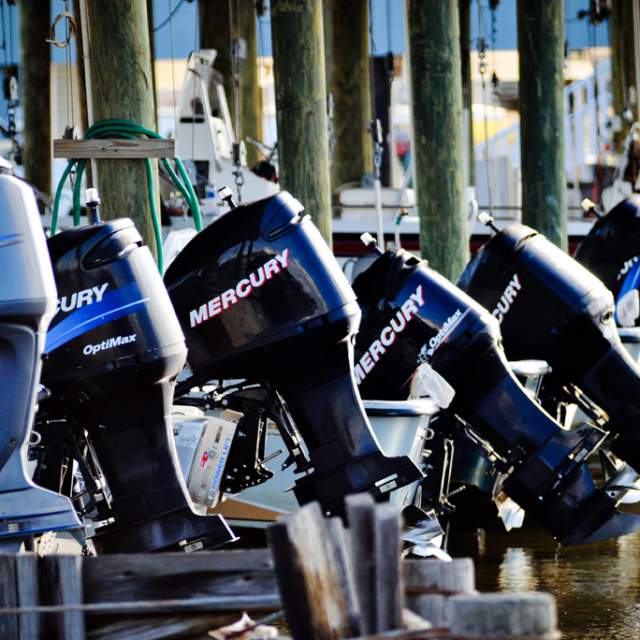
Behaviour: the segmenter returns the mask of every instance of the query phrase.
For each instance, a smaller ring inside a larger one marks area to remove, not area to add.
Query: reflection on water
[[[564,640],[640,640],[640,532],[616,540],[584,546],[561,548],[544,532],[527,530],[508,533],[491,531],[481,539],[472,543],[470,537],[452,540],[451,550],[456,556],[473,555],[476,561],[477,587],[479,591],[517,591],[540,590],[554,594],[557,601],[560,626]]]

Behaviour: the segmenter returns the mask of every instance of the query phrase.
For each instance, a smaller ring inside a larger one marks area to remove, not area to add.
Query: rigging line
[[[175,77],[175,60],[174,49],[172,9],[172,0],[168,0],[169,16],[169,24],[171,67],[172,90],[173,100],[174,131],[174,138],[177,133],[177,101]]]
[[[595,47],[596,38],[595,31],[595,25],[587,21],[586,25],[587,27],[589,54],[589,58],[593,74],[593,87],[594,95],[595,117],[596,156],[600,162],[601,156],[601,137],[600,120],[599,97],[599,90],[595,59],[594,60],[593,50]]]
[[[65,40],[67,44],[65,52],[68,90],[68,98],[70,107],[71,117],[70,125],[73,130],[75,126],[74,95],[73,78],[72,68],[71,49],[70,43],[71,37],[71,32],[68,18],[65,22]],[[70,14],[70,4],[69,0],[65,0],[65,11]]]
[[[235,10],[232,9],[232,0],[228,0],[229,18],[229,36],[231,48],[232,62],[232,80],[233,94],[234,116],[234,125],[236,142],[240,142],[241,137],[240,132],[240,113],[239,70],[239,48],[240,44],[239,39],[239,17],[238,0],[235,0]]]
[[[7,4],[9,9],[8,13],[9,25],[9,48],[10,64],[16,64],[16,59],[14,55],[14,44],[13,31],[14,27],[13,20],[13,5],[10,3]]]
[[[0,46],[3,50],[4,54],[4,62],[5,68],[8,67],[8,52],[7,47],[6,36],[5,13],[4,0],[0,0],[0,12],[2,32],[2,42]]]
[[[478,43],[479,69],[481,79],[483,103],[484,143],[484,157],[487,187],[487,195],[490,215],[493,215],[492,180],[489,158],[489,138],[487,108],[486,83],[485,75],[486,73],[486,42],[484,36],[483,17],[482,13],[481,0],[477,0],[478,23],[479,27],[478,32]]]
[[[201,47],[202,32],[201,23],[204,0],[198,0],[195,25],[193,43],[194,41],[194,52],[198,49],[199,44]],[[195,157],[195,118],[194,119],[191,128],[191,156]],[[191,104],[195,105],[195,84],[192,83],[192,100]],[[193,165],[197,181],[197,165],[194,161]],[[193,115],[195,116],[195,106],[193,108]],[[200,78],[198,78],[198,82],[202,85]],[[211,115],[210,113],[205,115],[205,118]],[[188,68],[186,73],[189,73]],[[176,125],[176,132],[177,130],[177,123]],[[207,177],[207,184],[208,182],[208,175]]]
[[[241,203],[242,199],[241,191],[244,184],[244,178],[242,174],[241,160],[242,138],[240,112],[240,33],[238,0],[236,0],[232,11],[232,0],[228,0],[229,22],[229,37],[231,46],[232,79],[234,114],[234,135],[235,141],[233,147],[233,157],[235,182],[238,200]]]
[[[390,0],[386,0],[386,19],[387,25],[386,23],[387,31],[387,49],[388,53],[392,53],[391,30],[391,26],[392,16],[390,8]]]
[[[171,24],[172,19],[185,2],[185,0],[179,0],[178,4],[172,10],[170,7],[168,16],[159,24],[152,29],[154,33],[164,28],[167,24]]]

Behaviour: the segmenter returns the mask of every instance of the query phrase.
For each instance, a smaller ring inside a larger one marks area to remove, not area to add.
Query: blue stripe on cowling
[[[625,294],[634,289],[637,288],[640,283],[640,261],[636,261],[627,274],[625,278],[622,286],[618,294],[616,302],[615,321],[619,324],[617,313],[617,302],[619,302]]]
[[[82,307],[71,314],[48,331],[47,335],[44,353],[49,353],[79,336],[97,327],[140,310],[149,298],[141,298],[141,294],[136,283],[131,283],[130,285],[105,293],[101,301]]]

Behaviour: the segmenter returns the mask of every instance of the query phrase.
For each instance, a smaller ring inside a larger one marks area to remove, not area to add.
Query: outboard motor
[[[34,485],[25,470],[27,445],[32,433],[46,330],[55,312],[56,288],[33,192],[27,185],[13,177],[1,174],[0,179],[0,259],[2,266],[0,284],[0,361],[3,385],[0,394],[0,540],[0,547],[8,551],[12,543],[21,544],[21,539],[48,531],[80,528],[80,523],[68,498]]]
[[[452,388],[455,392],[446,412],[456,418],[465,430],[491,447],[496,464],[504,475],[502,489],[564,544],[588,542],[616,536],[640,527],[640,519],[616,511],[617,485],[596,488],[585,461],[601,444],[607,432],[587,426],[574,431],[566,431],[529,397],[510,369],[503,350],[498,322],[490,313],[458,288],[409,253],[402,250],[383,254],[355,280],[354,287],[363,310],[363,319],[356,345],[356,375],[364,398],[408,397],[410,380],[417,374],[431,377],[435,387]]]
[[[296,462],[298,471],[314,470],[296,482],[294,490],[300,503],[318,499],[326,511],[340,511],[346,494],[367,491],[379,496],[422,477],[420,470],[406,457],[388,457],[383,454],[372,432],[355,383],[353,371],[353,337],[360,323],[360,311],[356,298],[324,240],[297,200],[284,192],[263,200],[237,207],[197,235],[176,258],[164,277],[188,344],[188,363],[193,373],[187,387],[215,379],[242,379],[261,384],[270,402],[278,406],[280,415],[275,421],[291,454],[283,467]],[[309,458],[297,439],[296,430],[302,435]],[[287,424],[290,415],[296,428]]]
[[[222,516],[202,516],[194,513],[179,467],[174,444],[171,417],[175,378],[186,360],[185,340],[155,262],[131,220],[122,219],[70,229],[51,237],[48,243],[59,293],[58,311],[47,336],[43,384],[52,392],[39,417],[39,429],[45,441],[39,466],[40,481],[55,485],[74,482],[47,471],[60,468],[60,464],[49,464],[47,457],[58,460],[66,452],[77,460],[91,504],[83,503],[84,511],[95,510],[98,526],[92,540],[98,552],[132,552],[178,550],[190,551],[216,546],[234,539]]]
[[[468,294],[492,311],[493,316],[500,322],[505,348],[510,359],[535,358],[546,360],[552,368],[551,378],[565,387],[573,384],[609,416],[605,427],[615,435],[610,447],[613,452],[640,473],[640,370],[622,345],[613,321],[614,306],[612,293],[594,275],[536,231],[524,225],[514,224],[497,233],[483,246],[464,271],[458,284]]]
[[[627,327],[640,324],[640,306],[637,289],[640,285],[640,195],[634,195],[616,205],[607,215],[596,221],[590,231],[577,248],[574,258],[600,279],[606,287],[610,289],[616,301],[616,319],[618,324]]]

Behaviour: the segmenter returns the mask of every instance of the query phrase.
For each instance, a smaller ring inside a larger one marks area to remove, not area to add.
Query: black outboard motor
[[[38,428],[46,442],[44,457],[62,451],[70,426],[87,492],[101,495],[95,504],[98,520],[109,523],[97,529],[93,540],[98,552],[133,552],[207,548],[235,539],[221,516],[200,516],[193,512],[176,457],[171,421],[174,379],[185,363],[186,351],[183,334],[152,256],[129,218],[67,230],[51,238],[48,244],[59,293],[58,310],[47,337],[43,383],[53,393],[41,412]],[[101,491],[99,471],[103,473],[109,489]],[[49,466],[44,459],[39,466],[46,470]],[[40,482],[45,482],[47,475],[43,470]],[[89,437],[82,441],[85,429]]]
[[[607,429],[613,433],[612,452],[640,472],[640,370],[622,345],[613,321],[613,296],[603,283],[581,265],[534,230],[526,226],[514,224],[499,232],[486,243],[468,265],[460,279],[459,286],[476,300],[487,307],[500,322],[505,348],[510,359],[535,358],[546,360],[552,367],[552,378],[566,385],[575,385],[608,414]]]
[[[498,322],[491,314],[454,285],[406,251],[384,253],[354,281],[354,287],[363,310],[363,319],[356,345],[356,371],[363,397],[388,398],[407,397],[411,379],[421,362],[443,378],[456,392],[447,411],[493,448],[500,470],[506,475],[502,489],[564,544],[593,541],[616,536],[640,526],[640,519],[615,511],[617,493],[612,487],[596,488],[584,460],[599,447],[606,434],[597,428],[585,427],[572,432],[564,430],[526,393],[511,371],[501,346]]]
[[[353,372],[353,337],[360,323],[360,311],[356,298],[331,252],[299,202],[285,192],[235,209],[198,234],[172,263],[164,278],[187,341],[189,365],[194,375],[189,384],[198,384],[214,379],[242,379],[262,383],[276,400],[281,397],[309,452],[309,461],[290,432],[282,434],[299,469],[315,470],[296,483],[295,492],[300,503],[318,499],[327,511],[340,511],[346,494],[363,491],[381,495],[420,478],[422,474],[408,457],[390,458],[383,455],[373,434],[356,387]],[[282,431],[283,420],[276,421]]]
[[[577,248],[574,258],[600,279],[606,287],[611,290],[618,305],[627,293],[634,291],[640,286],[640,195],[634,195],[619,203],[606,215],[596,221],[590,231]],[[616,320],[624,326],[632,326],[640,324],[640,309],[635,309],[629,318],[620,317],[622,310],[618,308]]]

